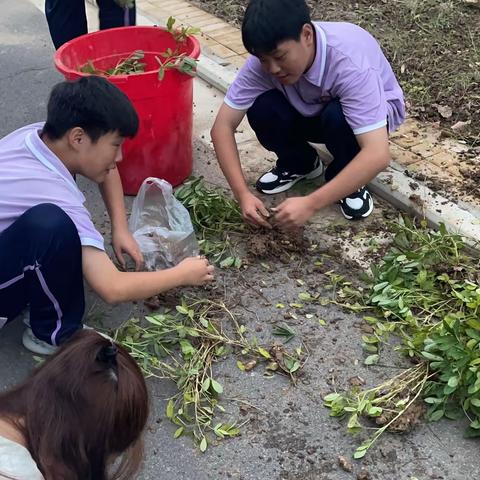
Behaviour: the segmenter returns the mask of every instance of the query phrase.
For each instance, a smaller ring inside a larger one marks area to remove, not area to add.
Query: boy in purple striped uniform
[[[328,205],[339,202],[343,215],[349,219],[366,218],[373,211],[373,201],[365,185],[390,164],[388,133],[398,128],[405,118],[403,93],[388,62],[376,40],[362,28],[348,23],[312,22],[305,0],[252,0],[247,8],[242,26],[242,36],[245,47],[251,54],[229,89],[211,132],[219,163],[241,207],[244,218],[251,223],[270,227],[266,220],[269,214],[262,201],[250,191],[243,174],[234,135],[245,114],[261,145],[278,155],[276,165],[257,180],[256,189],[263,194],[274,194],[285,191],[302,179],[311,179],[324,174],[326,183],[308,196],[288,198],[275,209],[275,220],[286,229],[300,227],[317,211]],[[311,143],[325,143],[334,160],[325,168]]]
[[[213,279],[213,269],[203,257],[189,258],[172,268],[155,272],[123,272],[118,270],[105,252],[103,240],[84,205],[85,198],[74,181],[74,174],[82,175],[98,184],[112,222],[112,243],[117,257],[124,266],[124,252],[135,260],[138,271],[144,260],[137,244],[128,230],[121,183],[116,164],[121,158],[121,148],[124,138],[134,136],[138,129],[138,117],[128,98],[104,78],[90,76],[75,82],[63,82],[54,87],[48,105],[47,122],[23,127],[0,140],[0,328],[29,305],[30,323],[23,336],[23,346],[36,353],[50,354],[81,327],[85,307],[83,277],[101,298],[110,303],[116,303],[146,298],[175,287],[186,285],[201,285]]]

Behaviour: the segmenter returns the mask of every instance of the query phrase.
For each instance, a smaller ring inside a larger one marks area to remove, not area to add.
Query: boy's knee
[[[322,112],[322,118],[323,122],[325,128],[335,131],[336,130],[340,130],[351,129],[345,117],[341,104],[339,100],[333,100],[327,104],[324,108]]]
[[[266,124],[271,127],[275,126],[275,122],[280,118],[285,118],[292,107],[281,92],[277,90],[270,90],[257,97],[253,105],[247,110],[247,117],[250,124],[254,130]]]
[[[38,239],[44,236],[53,237],[58,236],[66,240],[79,240],[76,226],[66,212],[56,205],[48,203],[44,203],[31,208],[25,213],[23,219],[25,228],[31,231]]]

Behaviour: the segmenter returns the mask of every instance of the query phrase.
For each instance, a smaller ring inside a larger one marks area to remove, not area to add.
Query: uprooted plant
[[[356,458],[362,457],[380,434],[409,413],[416,399],[422,397],[428,407],[427,418],[431,421],[437,421],[444,417],[451,419],[466,417],[469,422],[466,436],[480,436],[480,271],[478,267],[478,258],[466,252],[464,242],[459,235],[448,233],[443,224],[437,232],[427,229],[425,224],[417,225],[405,218],[398,224],[393,244],[381,263],[372,267],[371,285],[368,297],[362,306],[358,301],[361,295],[353,290],[348,282],[339,282],[335,303],[345,302],[348,308],[374,311],[374,315],[364,317],[371,328],[371,334],[363,335],[364,348],[369,354],[365,361],[368,366],[378,362],[381,347],[393,333],[401,338],[401,346],[395,347],[418,364],[381,386],[361,392],[355,391],[345,394],[333,393],[325,398],[325,405],[332,409],[332,416],[350,416],[348,426],[351,433],[358,433],[363,427],[358,421],[359,416],[375,417],[383,413],[378,408],[388,409],[390,415],[396,414],[388,425],[380,427],[370,440],[363,443],[355,453]],[[401,391],[399,403],[382,405],[385,401],[385,394],[389,395],[396,389]],[[403,387],[406,375],[409,379],[408,395]],[[315,295],[309,295],[312,300],[316,300]]]
[[[195,77],[198,60],[193,58],[182,52],[182,48],[187,40],[189,36],[197,34],[200,30],[193,27],[175,27],[176,20],[171,16],[167,22],[166,29],[171,34],[175,41],[175,48],[168,48],[163,52],[156,56],[155,59],[159,65],[158,70],[158,79],[163,81],[166,71],[174,69],[180,72]],[[130,75],[145,73],[145,54],[143,50],[136,50],[126,57],[119,60],[115,66],[105,70],[103,70],[94,65],[93,61],[89,60],[83,65],[78,68],[79,72],[95,75],[105,76]]]
[[[236,363],[241,370],[249,370],[260,362],[266,362],[268,371],[282,373],[293,379],[306,360],[306,353],[299,347],[292,352],[287,352],[281,345],[273,345],[271,348],[259,345],[256,339],[249,340],[246,335],[246,327],[239,324],[234,314],[222,303],[206,300],[182,301],[175,311],[167,310],[160,314],[145,317],[147,325],[143,326],[138,319],[132,319],[115,332],[115,340],[125,346],[136,360],[146,376],[169,379],[176,383],[179,392],[168,401],[166,415],[178,427],[174,434],[175,438],[185,434],[192,435],[201,451],[205,451],[214,436],[220,439],[240,434],[240,425],[234,421],[214,421],[217,415],[226,416],[226,411],[220,403],[220,396],[223,392],[223,386],[215,377],[213,370],[214,364],[227,356],[230,351],[240,352],[243,360]],[[224,327],[223,322],[228,318],[230,329]]]
[[[247,227],[243,220],[238,204],[235,200],[224,193],[220,188],[207,186],[202,177],[193,177],[181,185],[175,192],[176,197],[188,210],[199,242],[200,250],[214,262],[218,264],[223,268],[234,266],[240,268],[242,261],[238,254],[234,237],[246,231]]]

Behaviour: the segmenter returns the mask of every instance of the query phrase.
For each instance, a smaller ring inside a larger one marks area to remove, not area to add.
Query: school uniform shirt
[[[283,93],[294,108],[303,116],[309,117],[318,116],[328,102],[336,99],[340,101],[345,117],[356,136],[388,125],[390,133],[398,128],[405,118],[405,112],[403,92],[394,74],[377,41],[366,31],[360,27],[350,23],[340,22],[313,22],[316,36],[316,53],[314,61],[308,71],[304,73],[295,85],[282,85],[280,81],[263,69],[258,57],[250,56],[230,87],[224,101],[229,107],[240,110],[248,110],[262,93],[272,89],[278,89]]]
[[[0,234],[20,217],[27,210],[39,204],[48,203],[57,205],[69,216],[76,226],[82,246],[92,246],[104,251],[104,241],[102,236],[95,227],[90,214],[84,205],[86,199],[75,183],[74,179],[63,163],[46,145],[39,136],[44,124],[36,123],[19,129],[0,140]]]
[[[0,480],[45,480],[28,450],[23,446],[4,437],[0,436]]]

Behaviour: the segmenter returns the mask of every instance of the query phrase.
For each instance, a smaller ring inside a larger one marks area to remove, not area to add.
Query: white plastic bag
[[[133,203],[129,224],[129,228],[139,245],[145,259],[145,264],[149,271],[174,266],[186,257],[198,255],[198,245],[188,211],[173,195],[172,187],[168,182],[151,176],[144,181]]]

